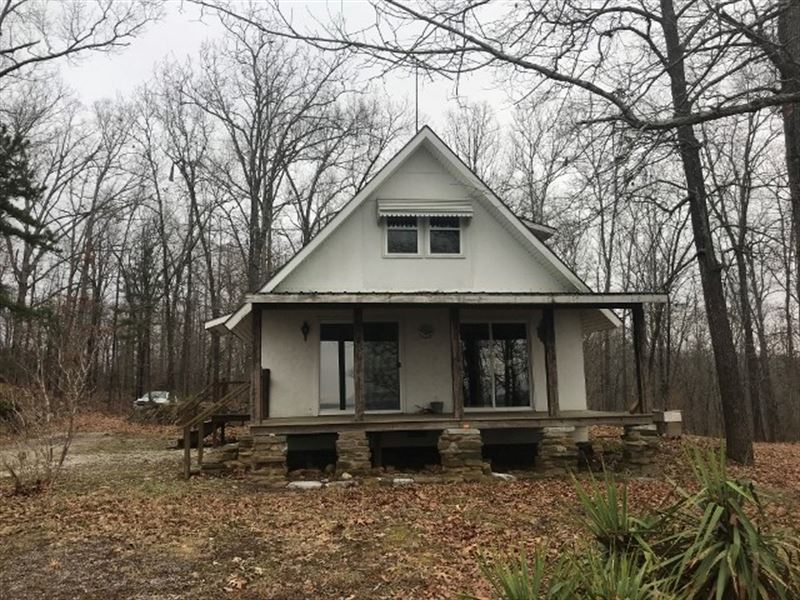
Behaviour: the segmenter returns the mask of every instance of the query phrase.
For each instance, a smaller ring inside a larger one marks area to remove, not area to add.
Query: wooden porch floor
[[[579,411],[562,411],[559,417],[551,417],[545,412],[528,411],[512,412],[467,412],[462,419],[457,419],[451,414],[365,414],[363,421],[355,421],[353,415],[333,415],[292,418],[273,418],[257,423],[251,423],[251,429],[256,433],[297,434],[329,433],[343,431],[365,431],[370,432],[393,431],[440,430],[450,428],[471,427],[481,429],[500,429],[603,425],[620,426],[649,424],[653,422],[652,414],[646,413],[610,412],[583,410]]]

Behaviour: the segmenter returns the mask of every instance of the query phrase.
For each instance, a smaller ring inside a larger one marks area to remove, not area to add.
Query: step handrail
[[[179,425],[183,431],[184,467],[184,478],[189,479],[191,472],[191,432],[196,425],[198,429],[198,442],[197,447],[198,465],[202,465],[204,431],[204,424],[206,420],[211,417],[234,400],[241,397],[245,392],[249,392],[249,382],[237,382],[228,392],[225,396],[199,412],[185,422]],[[200,406],[200,402],[195,402],[195,408]]]
[[[192,427],[204,421],[229,404],[233,400],[242,396],[244,392],[249,390],[249,385],[245,382],[234,385],[232,390],[228,392],[225,396],[198,413],[188,421],[183,424],[183,427]]]

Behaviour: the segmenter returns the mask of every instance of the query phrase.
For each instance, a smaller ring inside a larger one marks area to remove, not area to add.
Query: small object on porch
[[[441,401],[433,401],[429,403],[430,409],[432,414],[443,414],[444,403]]]
[[[682,433],[682,412],[679,410],[654,410],[653,415],[659,435],[664,437],[675,438],[681,437]]]
[[[415,406],[417,410],[417,414],[434,414],[433,408],[430,405],[428,406],[415,405]]]

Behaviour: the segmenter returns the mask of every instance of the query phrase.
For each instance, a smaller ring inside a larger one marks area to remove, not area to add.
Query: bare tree
[[[464,160],[468,167],[493,188],[497,187],[498,179],[497,163],[501,145],[500,129],[492,108],[486,101],[474,103],[470,102],[463,102],[457,109],[447,111],[444,133],[445,139],[460,158]]]
[[[676,10],[673,0],[661,0],[656,7],[644,2],[591,6],[566,0],[542,5],[529,1],[501,6],[472,1],[465,6],[449,1],[414,4],[398,0],[373,3],[375,26],[351,32],[341,20],[319,30],[300,30],[293,25],[291,16],[276,5],[281,19],[236,14],[235,8],[206,0],[194,0],[198,4],[258,26],[265,33],[304,40],[320,48],[347,53],[359,53],[381,63],[418,67],[456,77],[486,66],[504,68],[515,78],[537,76],[539,80],[522,79],[535,89],[543,79],[581,99],[590,96],[599,101],[585,119],[622,121],[639,132],[669,131],[666,143],[673,144],[682,164],[686,194],[725,423],[728,457],[743,463],[752,462],[752,415],[738,374],[737,359],[719,258],[709,222],[709,202],[700,144],[694,127],[700,123],[798,101],[800,93],[776,92],[767,85],[741,93],[730,85],[731,76],[759,62],[759,57],[737,51],[746,34],[720,26],[721,20],[702,3],[691,3]]]
[[[45,2],[38,0],[3,0],[0,4],[0,81],[0,87],[9,76],[30,75],[31,70],[51,61],[64,58],[75,58],[82,54],[93,51],[107,51],[126,46],[152,21],[160,17],[162,3],[157,0],[137,0],[125,2],[115,2],[111,0],[94,0],[90,2]]]

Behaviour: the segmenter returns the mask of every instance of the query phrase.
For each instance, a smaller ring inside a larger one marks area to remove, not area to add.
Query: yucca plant
[[[491,586],[492,596],[495,600],[569,600],[575,597],[575,589],[570,577],[564,577],[563,563],[559,561],[553,567],[554,572],[551,577],[552,585],[548,585],[545,575],[546,559],[543,551],[537,551],[530,562],[525,554],[490,562],[482,559],[480,567],[482,573]],[[463,600],[477,600],[476,596],[462,596]]]
[[[651,556],[633,556],[629,554],[602,554],[595,552],[590,552],[578,558],[574,558],[571,571],[575,593],[572,597],[576,600],[677,600],[676,596],[664,591],[666,582],[658,578],[656,567]]]
[[[573,477],[575,489],[583,511],[583,523],[603,549],[607,556],[638,554],[644,556],[651,556],[653,552],[647,540],[652,533],[656,520],[651,517],[636,517],[631,514],[629,507],[627,486],[619,487],[611,474],[606,473],[601,483],[593,475],[585,486]]]
[[[798,598],[798,548],[794,539],[786,533],[767,530],[761,525],[766,519],[759,495],[752,483],[736,480],[728,475],[723,451],[704,451],[696,448],[690,450],[689,462],[700,489],[693,493],[684,492],[673,526],[673,532],[663,540],[673,550],[664,558],[662,567],[670,573],[673,587],[682,598],[725,600],[773,600]]]
[[[576,491],[584,513],[583,523],[598,544],[574,549],[554,565],[546,582],[544,555],[539,551],[530,564],[525,557],[482,565],[484,575],[490,583],[496,600],[780,600],[800,599],[800,553],[796,535],[768,528],[762,501],[753,484],[729,477],[723,450],[718,452],[693,449],[686,456],[697,483],[696,491],[677,490],[680,497],[671,505],[651,515],[635,516],[630,511],[626,486],[619,487],[609,474],[601,482],[593,478],[585,485],[575,480]]]

